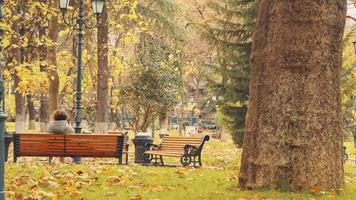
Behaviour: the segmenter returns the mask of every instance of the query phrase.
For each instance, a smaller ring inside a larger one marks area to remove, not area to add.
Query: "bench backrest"
[[[123,153],[122,152],[123,146],[123,135],[104,135],[80,134],[78,135],[74,134],[65,135],[65,150],[66,156],[70,156],[97,157],[118,157],[119,152]]]
[[[188,144],[196,147],[200,149],[201,150],[204,144],[204,142],[209,140],[209,136],[197,137],[177,136],[165,136],[162,141],[162,142],[160,146],[160,150],[165,151],[181,152],[184,150],[184,146]]]
[[[43,133],[41,134],[14,134],[14,156],[68,156],[72,157],[76,156],[91,157],[119,157],[122,155],[124,144],[124,135],[105,135],[83,134],[70,134],[66,135],[62,134],[51,134]]]
[[[54,156],[56,156],[63,155],[65,151],[64,144],[64,135],[56,134],[14,134],[13,137],[14,153],[18,156],[47,156],[50,154]]]
[[[129,141],[130,143],[128,133],[126,130],[125,132],[119,131],[108,131],[108,134],[119,135],[123,135],[124,137],[124,148],[123,146],[124,151],[126,150],[127,152],[129,145]]]

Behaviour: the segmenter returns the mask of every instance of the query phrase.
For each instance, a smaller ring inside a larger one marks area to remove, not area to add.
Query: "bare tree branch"
[[[348,15],[347,14],[346,18],[350,19],[356,22],[356,18]]]

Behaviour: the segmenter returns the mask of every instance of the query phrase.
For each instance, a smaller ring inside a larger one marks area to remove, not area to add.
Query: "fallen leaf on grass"
[[[160,192],[165,190],[165,188],[163,186],[159,185],[157,186],[149,186],[149,190],[152,192]]]
[[[20,200],[24,199],[22,198],[22,194],[20,194],[21,196],[20,195],[21,198],[16,198],[16,193],[12,191],[5,191],[5,198],[8,199],[13,199]]]
[[[130,198],[129,200],[143,200],[143,198],[139,195],[135,195],[135,196]]]
[[[110,176],[107,180],[106,182],[111,186],[114,185],[123,185],[127,182],[123,179],[121,178],[123,177],[116,176]]]
[[[29,176],[22,176],[15,178],[12,182],[11,184],[18,187],[19,186],[26,184],[27,184],[27,183],[29,180],[30,179]]]
[[[250,200],[261,200],[266,198],[260,197],[258,196],[260,195],[255,194],[253,198]]]
[[[35,190],[37,191],[33,191],[30,196],[29,198],[36,199],[40,199],[51,198],[51,199],[56,197],[56,195],[50,192],[48,192],[40,190]]]
[[[142,185],[131,185],[127,187],[134,189],[139,189],[145,187]]]
[[[84,174],[84,172],[80,170],[76,172],[79,176],[80,175]]]
[[[319,186],[315,186],[311,188],[310,191],[311,192],[316,194],[320,194],[321,192],[321,188]]]
[[[183,171],[181,168],[177,167],[175,173],[178,174],[179,178],[184,178],[186,176],[187,172]]]
[[[22,194],[16,193],[15,194],[15,200],[23,200],[24,199]]]
[[[114,192],[109,192],[105,193],[105,196],[115,196],[117,194]]]
[[[180,183],[175,186],[185,189],[183,190],[187,190],[189,188],[185,185]]]

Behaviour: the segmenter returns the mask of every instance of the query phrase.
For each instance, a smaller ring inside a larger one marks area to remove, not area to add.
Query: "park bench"
[[[202,151],[205,141],[208,141],[210,137],[207,135],[205,136],[197,137],[175,136],[165,136],[162,141],[160,145],[149,143],[146,144],[146,150],[144,153],[144,160],[145,164],[149,165],[153,160],[153,164],[158,165],[164,165],[162,156],[173,157],[179,157],[180,161],[183,166],[189,166],[192,162],[195,167],[197,163],[202,167],[201,156]]]
[[[122,135],[107,135],[85,134],[52,134],[44,133],[38,134],[18,133],[13,134],[14,162],[17,162],[17,158],[22,156],[43,157],[90,157],[113,158],[118,158],[120,164],[122,164],[122,159],[124,152],[128,153],[128,145],[124,142],[128,140],[128,136]],[[127,163],[127,155],[126,157],[126,165]]]

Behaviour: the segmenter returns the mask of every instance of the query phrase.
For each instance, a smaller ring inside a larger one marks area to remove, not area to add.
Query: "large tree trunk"
[[[34,103],[32,99],[32,95],[27,95],[27,105],[28,109],[29,119],[28,129],[30,130],[34,130],[36,129],[35,116],[36,116],[35,114],[35,110]]]
[[[15,122],[15,130],[17,133],[26,131],[25,130],[25,123],[26,119],[25,106],[25,99],[24,95],[17,90],[16,88],[18,88],[19,84],[21,81],[20,77],[18,76],[16,71],[16,73],[14,76],[14,86],[16,90],[15,91],[15,107],[16,113]],[[17,49],[16,55],[16,59],[18,63],[24,63],[24,49],[21,47]],[[23,28],[18,26],[19,25],[13,25],[15,26],[15,30],[19,33],[20,37],[24,34],[24,30]]]
[[[48,98],[46,93],[40,93],[40,105],[39,116],[40,130],[41,132],[45,132],[48,128],[49,121],[50,115],[49,117]],[[40,61],[41,62],[40,67],[40,71],[42,72],[46,72],[47,70],[47,66],[45,63],[45,62],[47,59],[47,49],[45,45],[44,44],[41,48],[39,55]],[[46,36],[46,32],[44,28],[40,27],[39,34],[40,39],[41,39]]]
[[[255,34],[253,38],[252,63],[250,87],[250,97],[246,125],[246,130],[239,181],[239,187],[245,189],[268,188],[274,187],[281,188],[289,188],[293,190],[307,190],[317,187],[323,190],[336,190],[343,187],[342,137],[340,115],[340,85],[341,47],[346,11],[346,0],[324,1],[313,1],[309,0],[289,1],[261,0],[259,6]]]
[[[15,107],[16,113],[15,122],[15,132],[17,133],[24,132],[25,130],[26,113],[25,110],[25,98],[23,94],[16,90],[15,91]],[[20,82],[20,78],[16,74],[14,77],[14,87],[17,88]],[[21,54],[17,56],[21,56]]]
[[[47,51],[48,61],[49,69],[48,67],[49,81],[49,94],[48,99],[49,113],[51,113],[55,110],[58,109],[59,95],[59,77],[57,71],[56,46],[50,46]],[[58,17],[59,16],[55,15],[50,18],[48,31],[48,35],[51,40],[55,42],[57,41],[58,33]],[[58,8],[58,2],[57,0],[53,0],[52,3],[52,7],[54,8]]]
[[[103,14],[99,17],[98,34],[98,70],[97,91],[96,114],[95,133],[108,133],[108,105],[109,101],[108,96],[108,81],[109,77],[108,54],[108,15],[107,8],[104,8]]]

